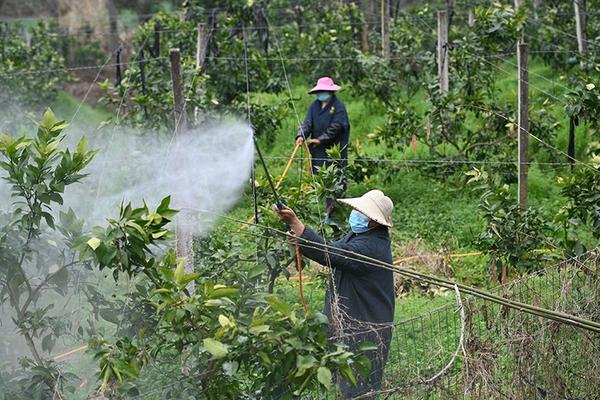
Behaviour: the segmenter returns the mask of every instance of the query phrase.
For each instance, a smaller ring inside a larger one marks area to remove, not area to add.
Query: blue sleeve
[[[322,265],[350,272],[356,275],[362,275],[372,271],[373,267],[369,264],[355,259],[363,255],[372,257],[367,238],[363,240],[356,240],[351,243],[334,242],[328,243],[319,235],[310,228],[306,228],[299,239],[299,245],[303,255],[316,262]],[[349,253],[349,252],[358,253],[358,255]],[[330,249],[325,248],[326,244]],[[343,251],[336,251],[338,249]]]
[[[313,127],[312,120],[312,103],[308,110],[307,114],[304,121],[303,122],[300,126],[297,133],[296,138],[301,137],[305,139],[309,136],[312,131],[312,125]]]

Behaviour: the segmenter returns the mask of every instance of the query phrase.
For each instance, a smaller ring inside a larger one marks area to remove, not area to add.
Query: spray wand
[[[283,210],[284,205],[271,178],[269,171],[261,152],[257,141],[255,136],[253,134],[253,141],[258,155],[266,175],[268,182],[276,200],[276,205],[279,210]],[[297,267],[298,275],[299,289],[299,293],[305,312],[308,312],[308,308],[303,294],[302,271],[301,254],[299,246],[297,242],[295,244],[295,251]],[[287,230],[289,230],[289,226],[287,226]]]
[[[256,150],[266,175],[268,182],[276,200],[276,205],[279,210],[281,210],[284,208],[284,204],[282,203],[280,198],[274,185],[269,172],[266,164],[261,152],[255,136],[253,134],[253,139]]]

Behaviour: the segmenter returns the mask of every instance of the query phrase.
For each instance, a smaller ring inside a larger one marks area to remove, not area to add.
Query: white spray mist
[[[72,207],[80,218],[94,224],[103,224],[107,217],[116,217],[120,202],[131,202],[135,205],[140,205],[143,198],[152,207],[156,207],[162,198],[168,195],[172,196],[172,207],[178,209],[204,210],[203,213],[186,212],[186,217],[195,216],[186,222],[190,231],[197,234],[205,233],[210,227],[215,216],[224,212],[238,201],[244,185],[248,182],[253,158],[253,145],[250,127],[242,122],[230,120],[211,127],[192,130],[178,135],[168,135],[152,133],[142,135],[120,128],[107,130],[92,141],[91,148],[100,149],[94,160],[87,169],[89,176],[65,197],[65,203]]]

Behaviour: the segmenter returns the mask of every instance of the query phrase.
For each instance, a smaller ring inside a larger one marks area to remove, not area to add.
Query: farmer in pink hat
[[[296,144],[302,144],[305,140],[308,145],[311,156],[313,173],[317,172],[318,168],[324,165],[329,166],[331,161],[326,151],[334,145],[339,145],[341,151],[342,169],[347,165],[350,128],[348,116],[344,105],[338,98],[335,93],[341,89],[329,76],[318,79],[317,84],[307,93],[316,95],[315,101],[309,107],[305,120],[299,128],[296,137]],[[335,203],[334,199],[326,199],[326,216],[329,220]]]

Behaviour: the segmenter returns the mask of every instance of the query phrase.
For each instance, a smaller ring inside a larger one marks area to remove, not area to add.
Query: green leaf
[[[49,129],[53,127],[58,121],[55,115],[51,109],[47,108],[46,112],[44,113],[42,122],[44,127],[48,128]]]
[[[134,222],[130,221],[129,220],[126,224],[126,226],[128,226],[134,228],[141,236],[145,238],[146,237],[146,233],[142,227],[138,224]]]
[[[225,357],[228,353],[228,346],[214,339],[210,338],[205,338],[203,341],[203,347],[212,355],[216,358],[221,358]]]
[[[262,333],[269,332],[270,328],[270,326],[268,325],[258,325],[256,326],[250,327],[250,332],[255,333],[253,334],[258,334]]]
[[[51,352],[53,348],[55,343],[55,338],[54,340],[51,334],[47,335],[42,339],[42,350],[43,350],[49,353],[50,352]]]
[[[95,237],[93,237],[87,241],[87,245],[95,251],[100,245],[102,242],[101,240]]]
[[[268,355],[264,352],[259,350],[258,355],[260,357],[264,364],[268,365],[268,366],[272,365],[272,361]]]
[[[317,378],[320,383],[328,389],[330,389],[332,384],[332,374],[329,368],[322,366],[318,368],[317,373]]]
[[[87,152],[88,148],[88,142],[86,138],[84,137],[82,137],[79,142],[76,148],[77,153],[83,154]]]
[[[356,377],[352,370],[348,365],[343,365],[339,370],[341,374],[355,386],[356,386],[357,382]]]
[[[42,212],[42,216],[43,216],[47,224],[50,228],[55,229],[54,219],[52,215],[46,212]]]
[[[183,286],[187,286],[187,284],[195,280],[202,275],[199,273],[191,273],[189,274],[184,274],[184,276],[181,281],[180,285]]]
[[[186,259],[182,257],[177,259],[177,266],[174,275],[174,280],[177,285],[180,286],[182,285],[182,282],[185,275],[185,263]]]
[[[306,356],[300,355],[299,354],[296,360],[296,367],[300,370],[305,370],[310,368],[316,365],[317,364],[317,360],[311,355]]]
[[[378,349],[378,347],[374,344],[371,342],[366,341],[362,343],[361,343],[358,348],[358,351],[362,352],[367,351],[373,351]]]
[[[372,365],[370,359],[366,356],[365,355],[361,355],[355,359],[356,370],[363,376],[365,377],[369,376],[370,371],[371,373]]]
[[[99,310],[99,313],[102,318],[107,321],[116,324],[120,323],[119,322],[119,318],[117,313],[113,310],[105,308]]]
[[[169,232],[168,230],[161,230],[163,231],[156,232],[151,235],[153,239],[158,239],[165,235],[165,234]]]
[[[214,289],[208,296],[210,299],[214,299],[224,297],[232,297],[238,294],[239,293],[239,289],[235,288],[223,287],[222,287]]]
[[[0,136],[0,151],[4,151],[16,141],[16,139],[12,136],[6,133],[2,133]]]
[[[248,279],[252,279],[262,275],[267,269],[267,266],[263,264],[256,264],[248,273]]]
[[[232,325],[230,319],[225,316],[221,314],[220,316],[219,314],[218,320],[219,324],[223,327],[227,327],[231,325]]]
[[[273,295],[267,298],[268,303],[270,304],[272,308],[285,316],[289,317],[292,311],[290,306],[286,303],[285,302],[280,300],[277,296]]]

